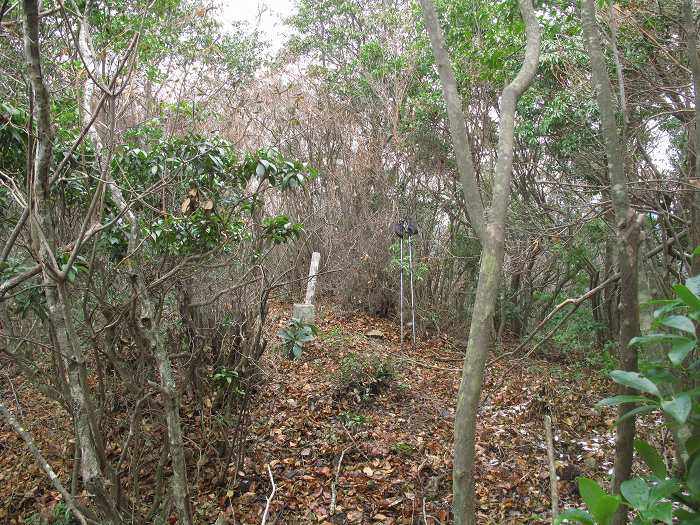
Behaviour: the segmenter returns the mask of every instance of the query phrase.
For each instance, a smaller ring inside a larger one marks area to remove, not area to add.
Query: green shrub
[[[225,367],[221,367],[213,376],[215,383],[218,388],[233,392],[235,396],[245,396],[245,390],[243,386],[237,370]]]
[[[286,327],[277,334],[282,341],[282,346],[285,354],[291,359],[299,359],[303,351],[304,345],[315,338],[318,334],[318,330],[316,326],[311,324],[306,324],[298,319],[293,318],[288,323]]]
[[[335,378],[336,387],[339,393],[347,393],[352,392],[361,399],[367,399],[372,396],[376,395],[396,377],[396,368],[393,360],[374,355],[351,353],[343,359]]]
[[[700,436],[700,388],[688,389],[688,385],[697,385],[700,380],[700,361],[697,357],[697,341],[696,326],[700,319],[700,275],[687,280],[685,285],[675,285],[676,299],[653,302],[661,307],[654,312],[653,332],[633,339],[630,344],[644,349],[641,372],[614,370],[609,374],[615,382],[637,392],[633,395],[618,395],[600,401],[597,406],[604,407],[631,404],[636,407],[622,417],[663,413],[661,420],[673,438],[677,452],[675,459],[676,465],[667,466],[662,452],[643,440],[635,439],[634,446],[637,454],[648,467],[650,474],[645,477],[635,477],[622,482],[620,489],[621,495],[609,495],[592,479],[578,478],[579,490],[587,510],[570,510],[560,514],[556,524],[575,523],[609,525],[619,506],[625,506],[633,512],[635,525],[651,525],[657,523],[688,525],[700,523]]]

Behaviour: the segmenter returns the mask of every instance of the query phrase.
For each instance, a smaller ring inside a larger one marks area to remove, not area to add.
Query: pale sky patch
[[[291,30],[285,25],[283,20],[294,13],[294,0],[221,0],[220,3],[223,20],[225,26],[237,21],[245,22],[251,28],[256,27],[260,30],[263,40],[269,42],[273,52],[277,52],[289,35]]]

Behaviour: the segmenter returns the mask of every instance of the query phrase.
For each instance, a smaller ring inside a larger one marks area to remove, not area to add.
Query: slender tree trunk
[[[700,245],[700,156],[697,151],[700,144],[700,106],[700,60],[698,56],[697,39],[697,28],[694,20],[691,0],[686,0],[683,5],[683,11],[684,27],[686,32],[688,61],[691,67],[694,97],[695,115],[694,124],[688,126],[688,133],[694,132],[694,140],[687,141],[695,143],[695,162],[693,178],[690,183],[697,188],[692,191],[689,199],[690,207],[690,222],[689,233],[691,250]],[[691,264],[691,274],[696,275],[700,274],[700,256],[693,256]]]
[[[49,172],[52,160],[53,135],[50,108],[50,95],[43,78],[39,41],[39,6],[37,0],[24,0],[24,47],[37,115],[37,140],[35,157],[30,175],[31,184],[29,221],[33,247],[38,256],[42,270],[50,325],[55,334],[55,342],[62,357],[77,436],[81,447],[81,472],[84,486],[94,499],[102,516],[102,522],[107,524],[120,523],[119,515],[109,499],[95,436],[96,430],[91,423],[91,407],[89,390],[86,379],[86,364],[75,332],[72,328],[72,313],[66,299],[64,278],[54,256],[57,241],[51,214],[52,203]]]
[[[136,253],[139,242],[139,227],[136,215],[129,207],[121,190],[114,180],[109,169],[110,159],[109,148],[105,148],[99,135],[95,129],[91,128],[90,133],[97,155],[101,155],[102,177],[113,201],[119,210],[123,212],[130,225],[128,249],[126,264],[135,293],[139,300],[140,312],[136,328],[149,351],[155,358],[160,378],[160,384],[165,410],[165,415],[172,466],[171,489],[179,524],[192,525],[192,517],[179,408],[178,389],[168,353],[157,323],[152,301],[138,263],[134,259],[138,257]],[[79,45],[87,67],[96,73],[89,18],[91,3],[87,3],[81,22],[79,38]],[[95,86],[89,77],[85,83],[83,97],[83,109],[86,122],[92,120],[93,114],[91,102]]]
[[[608,170],[611,187],[610,191],[614,212],[618,245],[618,262],[620,274],[620,313],[619,354],[621,368],[628,371],[637,371],[637,350],[629,345],[630,340],[639,334],[638,271],[637,266],[641,219],[630,206],[624,167],[624,157],[615,115],[615,107],[609,78],[604,59],[596,22],[595,0],[584,0],[582,6],[582,23],[591,64],[592,79],[596,91],[608,164]],[[613,478],[613,492],[619,494],[620,486],[630,475],[633,456],[633,443],[635,431],[635,422],[632,416],[617,426],[616,441],[616,451]],[[627,509],[623,506],[614,518],[614,524],[621,525],[627,522]],[[635,406],[627,404],[620,406],[619,415],[623,416]],[[631,394],[630,389],[621,387],[620,394]]]
[[[453,482],[453,506],[455,525],[475,525],[477,521],[474,488],[474,472],[477,411],[481,392],[485,362],[490,347],[495,305],[501,280],[504,253],[506,213],[509,205],[514,143],[514,121],[517,102],[534,78],[539,58],[540,32],[531,0],[520,0],[520,10],[526,26],[527,43],[524,62],[516,77],[503,91],[500,102],[499,143],[494,175],[493,194],[488,223],[484,219],[466,133],[466,126],[456,83],[435,9],[431,0],[421,0],[424,21],[429,34],[439,71],[447,106],[451,132],[470,219],[482,242],[482,252],[476,298],[474,305],[455,418]],[[479,205],[471,206],[477,199]]]

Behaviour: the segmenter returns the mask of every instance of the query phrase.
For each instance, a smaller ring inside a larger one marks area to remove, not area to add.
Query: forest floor
[[[319,307],[319,335],[305,350],[300,360],[292,361],[271,350],[266,353],[263,364],[264,384],[252,404],[246,456],[234,487],[208,487],[199,480],[199,468],[207,469],[206,460],[198,463],[193,483],[197,488],[195,511],[198,523],[260,524],[274,478],[275,492],[269,506],[268,524],[332,523],[433,524],[450,522],[452,431],[462,352],[443,338],[419,342],[416,349],[400,350],[397,324],[360,314],[344,314],[330,304]],[[580,363],[573,365],[510,356],[487,366],[478,430],[476,479],[480,524],[550,523],[549,482],[543,417],[551,413],[554,424],[560,498],[563,506],[579,503],[574,480],[579,474],[605,480],[611,465],[613,411],[599,413],[591,407],[611,387],[602,374]],[[5,423],[0,421],[0,523],[26,523],[24,517],[56,504],[57,497],[21,442]],[[47,458],[65,481],[70,471],[70,421],[54,417],[57,409],[11,373],[6,372],[1,396],[11,408],[21,407],[20,417],[29,425]],[[379,391],[365,398],[338,388],[338,369],[350,354],[368,355],[393,364],[394,373]],[[286,307],[273,308],[269,329],[271,347],[286,316]]]

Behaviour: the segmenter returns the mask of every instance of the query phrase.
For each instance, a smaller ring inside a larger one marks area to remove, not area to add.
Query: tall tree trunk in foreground
[[[615,106],[610,82],[604,59],[596,22],[595,0],[584,0],[582,4],[582,24],[591,64],[592,81],[596,91],[606,152],[609,178],[611,186],[610,191],[614,212],[618,245],[618,262],[620,274],[620,304],[619,355],[621,368],[628,371],[637,371],[637,350],[629,345],[630,340],[639,334],[640,328],[638,296],[638,251],[640,236],[641,217],[630,206],[624,167],[624,157],[615,115]],[[629,417],[617,426],[616,441],[616,451],[613,478],[613,492],[619,495],[621,483],[629,478],[632,464],[635,422],[633,417]],[[614,520],[615,525],[627,523],[627,509],[622,505]],[[627,404],[619,407],[619,417],[623,416],[635,406]],[[629,388],[621,387],[620,394],[635,394]]]
[[[695,188],[688,200],[690,204],[690,216],[691,220],[689,230],[690,244],[691,250],[700,245],[700,125],[697,124],[700,120],[700,60],[698,56],[697,39],[697,28],[694,19],[691,0],[686,0],[683,5],[683,23],[686,34],[688,60],[691,68],[695,111],[695,123],[688,126],[688,133],[694,132],[694,139],[687,142],[695,144],[695,164],[693,178],[689,181]],[[691,264],[691,271],[694,276],[700,274],[700,256],[693,256]]]
[[[534,78],[539,59],[540,33],[534,9],[531,0],[519,0],[520,10],[526,27],[527,43],[523,64],[515,79],[506,87],[501,95],[498,150],[494,175],[493,196],[488,218],[484,217],[468,141],[467,130],[459,94],[435,8],[431,0],[421,0],[424,22],[428,31],[439,71],[444,95],[447,105],[451,133],[469,216],[482,244],[482,251],[477,292],[473,310],[468,343],[458,395],[455,422],[453,479],[454,521],[456,525],[475,525],[477,521],[475,507],[474,473],[477,410],[481,392],[485,362],[491,343],[491,332],[496,300],[501,279],[504,251],[506,212],[509,204],[514,142],[514,121],[517,102]]]
[[[66,380],[73,411],[73,418],[82,458],[81,469],[83,484],[100,509],[102,524],[119,523],[120,518],[108,495],[107,484],[103,474],[98,444],[92,418],[93,411],[87,379],[87,369],[85,359],[73,323],[69,296],[66,289],[66,276],[55,259],[57,237],[51,215],[52,202],[50,169],[52,162],[53,137],[50,95],[45,83],[41,66],[39,20],[39,3],[35,0],[24,0],[24,51],[37,114],[36,138],[36,151],[31,169],[31,186],[29,218],[32,242],[41,267],[50,323],[56,336],[55,342],[66,372]]]

